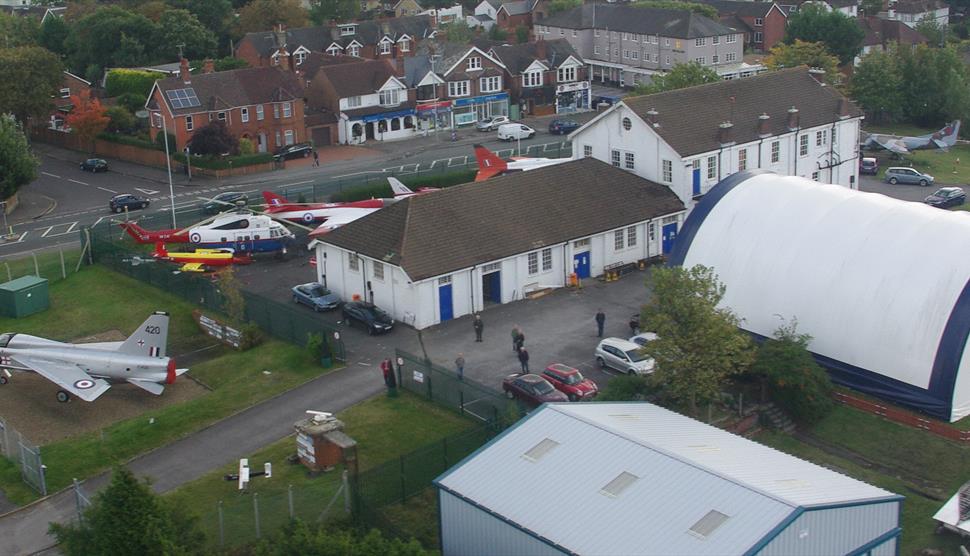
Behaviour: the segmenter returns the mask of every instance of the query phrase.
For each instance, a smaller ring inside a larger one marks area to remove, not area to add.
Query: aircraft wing
[[[895,137],[880,135],[870,135],[866,142],[873,142],[885,149],[898,154],[910,154],[909,150],[901,139]]]
[[[931,139],[931,142],[937,147],[942,150],[947,151],[948,151],[949,145],[941,139]]]
[[[106,391],[110,386],[105,380],[93,378],[75,365],[63,362],[24,357],[20,356],[17,361],[42,376],[83,400],[88,402],[93,401]]]
[[[97,342],[74,344],[74,348],[91,349],[109,351],[113,351],[118,349],[122,345],[123,341],[117,341],[113,342]]]
[[[330,217],[313,231],[308,235],[312,238],[321,236],[337,228],[374,212],[380,209],[352,208],[343,209],[335,215]]]

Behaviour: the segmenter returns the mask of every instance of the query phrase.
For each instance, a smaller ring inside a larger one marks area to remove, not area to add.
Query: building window
[[[538,252],[532,252],[528,254],[528,262],[527,269],[529,275],[534,275],[538,273]]]
[[[631,58],[634,60],[638,60],[639,58],[639,51],[637,50],[632,50],[631,53]]]
[[[470,57],[467,61],[467,70],[478,70],[482,69],[482,62],[480,57]]]
[[[620,163],[621,159],[620,155],[620,151],[615,149],[611,151],[611,161],[612,165],[616,167],[620,167]]]
[[[634,42],[639,42],[639,35],[637,34],[632,34],[631,36],[631,40]]]
[[[379,92],[379,101],[382,106],[393,106],[399,104],[399,89],[392,89],[390,90],[384,90]]]
[[[732,62],[736,61],[736,53],[731,52],[733,53],[726,53],[725,56],[725,61],[728,62]]]
[[[729,34],[731,35],[727,35],[726,40],[727,43],[735,43],[737,40],[737,35],[733,34]]]
[[[355,272],[359,272],[359,258],[355,255],[350,255],[348,261],[348,269]]]
[[[637,229],[635,226],[627,227],[627,248],[636,246],[637,242]]]
[[[500,91],[502,88],[501,76],[492,76],[490,77],[484,77],[480,79],[480,83],[479,85],[481,93],[487,93]]]
[[[360,46],[355,44],[354,44],[350,46],[348,50],[348,54],[353,57],[359,57],[360,51]]]
[[[338,46],[334,45],[328,48],[326,52],[327,52],[327,54],[331,56],[335,56],[339,53],[340,49]]]
[[[747,166],[747,151],[744,147],[738,151],[738,171],[746,170]]]
[[[285,145],[292,145],[295,143],[293,130],[286,130],[284,136]]]
[[[671,42],[670,38],[665,38],[664,41],[664,45],[665,47],[669,47],[671,46]]]
[[[694,61],[701,65],[706,65],[706,57],[696,57]]]
[[[623,52],[623,58],[628,59],[630,58],[630,51],[626,49],[624,49]]]
[[[448,97],[463,97],[469,95],[469,81],[465,80],[466,81],[453,81],[448,83]]]
[[[807,156],[808,152],[808,134],[802,134],[799,139],[799,156]]]
[[[624,230],[616,230],[614,233],[614,251],[621,251],[624,247]]]
[[[361,106],[362,102],[362,98],[359,96],[352,97],[347,97],[346,102],[348,108],[353,108]]]
[[[816,171],[812,173],[812,180],[817,181],[819,181],[819,177],[820,175],[818,171]]]
[[[591,145],[583,145],[583,156],[586,157],[592,157],[593,153],[593,149]]]
[[[578,34],[577,30],[573,29],[572,32],[572,36],[577,38]]]
[[[345,36],[354,35],[356,31],[355,25],[348,25],[344,26],[340,26],[340,32],[341,36]]]
[[[644,51],[643,56],[644,61],[649,62],[651,61],[651,55],[649,52],[645,52]]]
[[[523,87],[538,87],[542,85],[542,71],[531,71],[523,74]]]
[[[224,122],[226,121],[226,112],[222,111],[217,113],[217,120]]]
[[[773,141],[771,145],[771,163],[778,163],[780,159],[780,141]]]
[[[763,33],[761,32],[755,32],[754,35],[754,41],[752,42],[758,43],[762,43],[763,41]]]
[[[672,183],[672,160],[662,160],[662,178],[665,183]]]
[[[576,67],[560,67],[557,72],[557,82],[571,82],[576,80]]]
[[[194,123],[193,116],[189,115],[190,116],[186,116],[185,121],[186,130],[191,132],[194,128]]]
[[[542,251],[542,268],[543,272],[552,270],[553,265],[552,262],[552,248],[547,248]]]
[[[763,26],[763,18],[755,18],[754,23],[755,26]]]
[[[383,281],[385,277],[384,276],[384,268],[382,263],[376,261],[372,263],[373,273],[373,277],[377,280]]]
[[[629,37],[628,33],[624,32],[622,33],[621,34],[621,40],[627,41],[628,39],[629,41]]]
[[[665,65],[671,65],[671,58],[668,54],[666,57],[665,55]]]
[[[409,52],[410,50],[410,40],[408,39],[401,39],[398,44],[399,44],[399,50],[402,52]]]
[[[695,38],[695,47],[702,47],[706,45],[706,37]]]
[[[306,52],[301,51],[294,54],[296,55],[294,56],[296,65],[300,65],[305,61],[307,54]]]
[[[245,123],[249,121],[249,111],[248,107],[244,107],[242,108],[241,109],[241,120],[244,124]]]
[[[658,44],[659,40],[659,36],[655,35],[653,36],[651,36],[651,44]]]
[[[599,28],[594,30],[594,35],[595,37],[599,37],[601,36]]]
[[[283,117],[286,118],[290,118],[292,115],[292,104],[291,102],[287,102],[283,104]]]
[[[718,45],[720,42],[720,37],[718,36],[713,36],[712,39],[712,44],[714,45]]]
[[[384,41],[379,44],[379,53],[382,54],[390,54],[391,52],[391,45],[389,41]]]
[[[707,179],[715,179],[717,175],[717,157],[713,155],[707,158]]]
[[[274,119],[279,119],[280,115],[280,108],[279,104],[275,104],[273,105]]]
[[[656,238],[655,227],[655,223],[651,221],[648,225],[648,237],[650,242],[654,242]]]
[[[635,158],[633,152],[624,152],[624,167],[631,170],[635,169]]]
[[[279,131],[275,132],[275,144],[278,148],[282,145],[281,140],[281,135]]]
[[[438,284],[441,285],[445,285],[452,284],[453,280],[451,275],[447,275],[449,276],[444,276],[439,278],[438,280]]]
[[[61,89],[60,90],[60,98],[69,98],[71,94],[71,92],[70,88],[63,88]]]
[[[816,131],[816,146],[824,146],[827,142],[827,130]]]
[[[256,108],[256,116],[258,121],[262,121],[264,118],[264,109],[263,105],[257,105]]]
[[[716,55],[712,55],[712,64],[718,64],[719,60],[719,56],[715,54]]]

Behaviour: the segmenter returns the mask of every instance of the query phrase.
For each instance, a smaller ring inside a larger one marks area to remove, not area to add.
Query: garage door
[[[329,146],[331,143],[330,127],[320,127],[312,129],[312,140],[315,147]]]

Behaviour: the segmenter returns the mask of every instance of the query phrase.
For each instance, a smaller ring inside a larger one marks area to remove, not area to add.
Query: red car
[[[535,407],[547,402],[565,402],[569,400],[565,394],[557,390],[540,375],[517,373],[507,376],[503,381],[503,389],[509,399],[518,399],[531,407]]]
[[[542,373],[542,378],[546,379],[554,388],[567,395],[570,401],[576,401],[589,400],[595,397],[598,393],[598,387],[593,381],[584,377],[579,370],[563,364],[556,363],[548,366]]]

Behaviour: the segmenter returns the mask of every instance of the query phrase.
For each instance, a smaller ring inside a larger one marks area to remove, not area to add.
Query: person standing
[[[465,360],[463,356],[463,353],[459,353],[455,361],[455,364],[459,380],[463,380],[463,371],[465,364]]]
[[[313,161],[313,166],[315,167],[319,167],[319,156],[317,151],[313,149],[312,153]]]
[[[518,352],[518,357],[521,364],[522,372],[527,373],[529,372],[529,368],[528,364],[529,360],[529,355],[528,351],[524,348],[520,348]]]
[[[484,327],[483,323],[481,319],[480,314],[476,314],[474,318],[473,325],[476,337],[476,342],[482,342],[483,327]]]
[[[596,314],[595,319],[597,326],[597,333],[598,337],[603,337],[604,328],[606,316],[601,307]]]
[[[511,336],[513,344],[513,352],[517,352],[519,348],[518,347],[518,339],[520,332],[518,325],[514,325],[511,332]]]
[[[516,352],[521,351],[524,347],[524,341],[525,337],[523,332],[519,328],[518,334],[515,340],[514,348]]]

